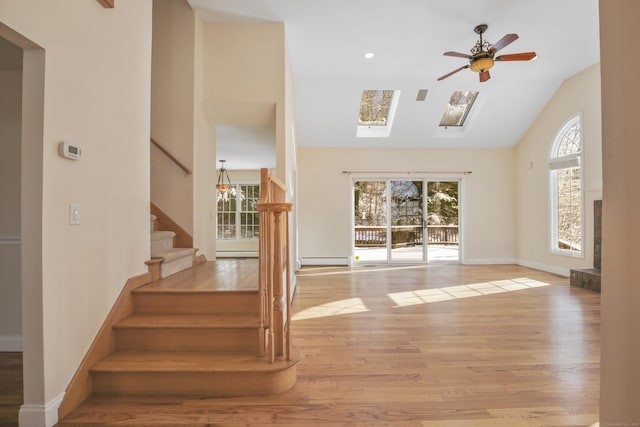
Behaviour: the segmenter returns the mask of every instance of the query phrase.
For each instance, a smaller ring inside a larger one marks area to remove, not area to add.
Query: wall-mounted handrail
[[[171,153],[152,138],[150,138],[150,142],[164,154],[171,160],[179,167],[183,170],[186,175],[191,175],[192,171],[186,166],[182,163]]]

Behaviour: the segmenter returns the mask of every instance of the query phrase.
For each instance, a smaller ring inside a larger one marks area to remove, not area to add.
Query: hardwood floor
[[[0,427],[13,427],[18,425],[18,414],[19,408],[23,401],[22,359],[22,353],[12,352],[0,352]]]
[[[159,280],[144,286],[144,289],[155,291],[180,291],[184,290],[193,291],[232,290],[258,290],[258,258],[247,258],[245,259],[222,259],[215,262],[208,262]]]
[[[303,356],[298,365],[298,381],[293,388],[275,396],[205,399],[173,398],[91,398],[60,424],[64,426],[99,425],[160,425],[221,426],[230,425],[361,426],[482,427],[591,426],[598,422],[600,294],[583,289],[570,287],[566,278],[512,265],[486,266],[433,265],[421,266],[361,268],[305,268],[299,273],[294,305],[293,340]]]

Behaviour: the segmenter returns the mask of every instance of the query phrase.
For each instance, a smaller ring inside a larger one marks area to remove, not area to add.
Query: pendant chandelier
[[[227,160],[220,160],[221,165],[219,173],[216,187],[218,191],[222,194],[224,194],[231,189],[232,189],[232,185],[228,174],[226,168],[225,170],[224,164]]]

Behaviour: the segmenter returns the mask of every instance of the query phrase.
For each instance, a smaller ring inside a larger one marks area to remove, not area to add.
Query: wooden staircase
[[[205,262],[161,280],[133,289],[130,294],[132,312],[112,325],[114,351],[88,368],[93,391],[87,401],[92,405],[113,406],[114,411],[128,399],[145,398],[147,402],[168,398],[213,398],[263,395],[284,392],[296,383],[296,365],[300,355],[295,348],[290,361],[280,357],[270,364],[260,346],[262,330],[259,317],[259,296],[257,285],[252,289],[212,289],[211,278],[217,262]],[[75,426],[95,422],[81,405],[64,415],[58,426]]]
[[[291,306],[292,294],[288,240],[288,213],[292,206],[282,201],[287,189],[264,168],[261,173],[260,234],[260,255],[251,268],[215,269],[223,262],[197,262],[178,272],[162,275],[156,258],[147,263],[150,271],[128,281],[71,382],[59,409],[59,426],[96,425],[96,419],[87,415],[86,405],[119,406],[134,398],[154,399],[235,397],[279,393],[291,388],[296,383],[296,365],[300,355],[291,342]],[[152,250],[170,250],[171,236],[166,243],[152,242]],[[195,249],[189,258],[194,259]]]
[[[258,291],[159,291],[142,287],[133,291],[134,313],[114,325],[116,351],[90,368],[94,394],[142,395],[147,396],[193,396],[212,397],[241,396],[281,392],[291,387],[296,381],[295,361],[278,361],[270,365],[259,355]]]

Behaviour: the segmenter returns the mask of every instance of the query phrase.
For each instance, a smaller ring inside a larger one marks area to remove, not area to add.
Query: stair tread
[[[226,313],[222,314],[208,313],[189,313],[187,314],[134,314],[124,319],[114,326],[114,328],[222,328],[248,328],[259,327],[259,320],[255,313],[243,314],[245,313]]]
[[[163,258],[166,263],[175,259],[193,256],[195,249],[191,248],[172,248],[164,250],[156,251],[152,252],[152,258]]]
[[[296,364],[299,359],[299,353],[294,349],[291,361],[277,360],[272,364],[266,362],[264,358],[245,352],[191,351],[117,351],[95,364],[89,371],[106,373],[129,372],[145,373],[156,372],[252,372],[276,372]]]

